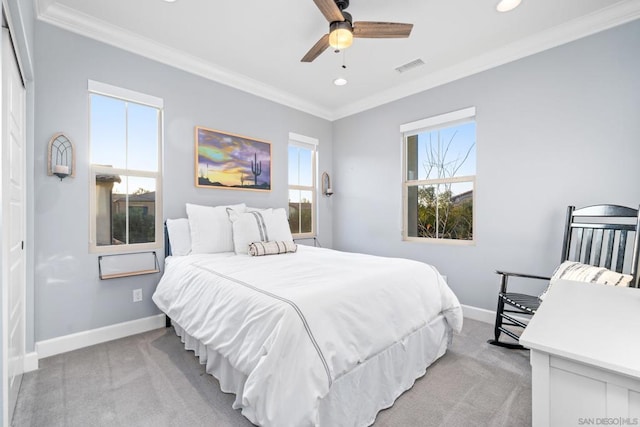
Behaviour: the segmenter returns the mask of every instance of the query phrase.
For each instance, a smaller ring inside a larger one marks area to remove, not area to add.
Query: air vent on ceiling
[[[399,73],[403,73],[412,69],[416,68],[425,64],[423,60],[421,59],[417,59],[412,61],[398,67],[394,69]]]

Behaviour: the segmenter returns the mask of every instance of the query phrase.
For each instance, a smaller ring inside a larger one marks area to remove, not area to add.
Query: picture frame
[[[259,191],[271,191],[271,143],[267,141],[212,129],[196,126],[195,131],[195,187],[222,189]]]

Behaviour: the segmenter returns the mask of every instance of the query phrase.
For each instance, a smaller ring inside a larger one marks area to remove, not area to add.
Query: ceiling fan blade
[[[329,34],[325,34],[305,55],[301,60],[301,62],[311,62],[314,60],[329,47]]]
[[[353,38],[407,38],[410,34],[414,24],[381,22],[355,22],[353,25]]]
[[[336,4],[334,0],[314,0],[314,2],[321,12],[329,22],[341,21],[345,20],[342,13]]]

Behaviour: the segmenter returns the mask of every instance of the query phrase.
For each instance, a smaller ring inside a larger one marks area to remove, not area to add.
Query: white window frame
[[[475,245],[476,237],[476,175],[464,176],[440,179],[411,180],[407,179],[407,139],[412,136],[437,129],[475,121],[476,107],[470,107],[400,125],[400,131],[402,135],[402,224],[402,241],[417,242],[424,242],[461,245]],[[472,202],[473,206],[472,215],[472,224],[473,234],[471,240],[440,238],[418,237],[408,235],[408,205],[409,201],[408,194],[409,187],[447,183],[458,183],[460,182],[471,182],[473,190]]]
[[[158,160],[157,171],[144,171],[122,168],[117,168],[94,164],[90,163],[89,184],[90,191],[89,204],[89,253],[124,253],[159,249],[163,247],[164,241],[163,237],[162,188],[162,159],[164,135],[163,130],[163,108],[164,102],[161,98],[95,81],[88,80],[89,129],[89,141],[91,133],[91,94],[106,96],[124,101],[153,107],[159,109],[157,158]],[[97,222],[96,199],[96,176],[100,174],[116,174],[126,176],[155,178],[156,183],[155,206],[155,242],[143,243],[130,243],[119,245],[96,245]],[[91,140],[88,147],[91,152]]]
[[[312,182],[311,186],[295,185],[288,185],[288,191],[293,190],[310,191],[312,194],[312,230],[308,233],[292,233],[293,239],[309,239],[317,237],[317,210],[318,212],[317,197],[317,165],[319,140],[314,138],[294,133],[289,133],[289,139],[288,146],[295,146],[312,151]],[[287,168],[289,163],[289,159],[287,159]]]

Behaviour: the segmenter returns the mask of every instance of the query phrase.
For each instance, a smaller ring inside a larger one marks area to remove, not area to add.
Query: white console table
[[[640,425],[640,289],[615,287],[578,282],[558,281],[552,287],[521,337],[520,343],[530,349],[530,361],[532,368],[532,417],[533,427],[556,427],[587,425]]]

